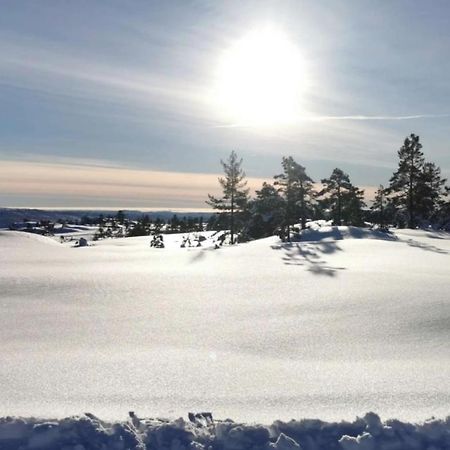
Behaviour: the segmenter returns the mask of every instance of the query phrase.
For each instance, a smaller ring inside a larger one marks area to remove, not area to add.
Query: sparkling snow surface
[[[318,417],[325,420],[352,418],[373,409],[384,418],[393,417],[405,420],[422,420],[432,416],[445,417],[450,411],[450,235],[420,231],[399,231],[391,238],[356,229],[341,228],[325,233],[312,232],[300,243],[282,245],[275,237],[227,248],[179,248],[180,235],[165,236],[166,249],[149,248],[149,237],[106,240],[86,248],[72,248],[48,238],[16,232],[0,231],[0,415],[64,416],[89,411],[105,418],[121,418],[131,409],[142,415],[177,417],[191,411],[211,411],[219,418],[266,422],[279,419]]]

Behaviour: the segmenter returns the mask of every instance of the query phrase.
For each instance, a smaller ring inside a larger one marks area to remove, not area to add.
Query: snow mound
[[[14,240],[14,244],[21,242],[19,241],[25,242],[29,245],[38,245],[42,244],[46,245],[59,246],[57,242],[50,237],[38,234],[19,231],[4,230],[0,230],[0,241],[2,246],[10,244]]]
[[[181,418],[171,421],[163,419],[139,419],[130,412],[131,419],[127,422],[115,423],[105,422],[91,414],[50,421],[31,418],[27,419],[10,417],[0,418],[0,449],[5,450],[26,450],[30,449],[53,450],[61,449],[72,450],[104,449],[127,450],[165,449],[176,450],[202,450],[206,449],[219,450],[245,450],[249,449],[274,450],[351,450],[355,449],[368,450],[425,449],[442,450],[450,448],[450,416],[445,420],[431,419],[421,424],[406,423],[396,420],[389,420],[383,423],[376,414],[370,413],[351,422],[326,422],[310,419],[286,422],[276,421],[269,426],[236,423],[229,419],[222,421],[212,421],[208,423],[190,422]]]

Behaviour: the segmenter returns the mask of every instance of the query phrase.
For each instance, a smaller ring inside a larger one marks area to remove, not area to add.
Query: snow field
[[[218,418],[232,417],[237,420],[269,423],[274,419],[318,417],[324,420],[349,420],[372,409],[385,417],[418,422],[431,416],[444,417],[449,413],[450,395],[449,321],[450,241],[448,234],[419,231],[399,231],[388,237],[345,228],[327,231],[324,227],[322,235],[298,243],[282,244],[274,237],[232,247],[179,248],[180,235],[165,235],[166,249],[149,248],[149,237],[98,241],[91,247],[74,249],[44,237],[12,232],[0,233],[0,377],[2,388],[0,415],[62,417],[88,410],[108,420],[117,420],[132,408],[147,416],[177,417],[189,411],[213,411]]]

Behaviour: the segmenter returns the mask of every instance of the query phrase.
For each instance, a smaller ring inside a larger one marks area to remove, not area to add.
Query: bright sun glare
[[[227,120],[238,125],[262,125],[267,126],[291,123],[300,115],[301,97],[305,89],[306,81],[305,65],[302,56],[298,50],[283,33],[269,29],[251,32],[231,46],[223,55],[218,68],[217,85],[217,96],[219,105]]]

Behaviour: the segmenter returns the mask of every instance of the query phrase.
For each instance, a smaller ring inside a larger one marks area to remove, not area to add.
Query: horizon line
[[[61,206],[0,206],[0,210],[7,209],[29,210],[52,211],[93,211],[102,211],[147,212],[160,212],[189,213],[187,212],[204,213],[213,212],[212,208],[187,208],[147,207],[111,207],[101,206],[97,207],[93,206],[83,207],[71,206],[73,207]]]

